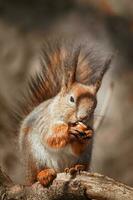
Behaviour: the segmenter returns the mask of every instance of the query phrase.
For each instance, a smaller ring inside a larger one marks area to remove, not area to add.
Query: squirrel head
[[[95,109],[97,104],[97,100],[96,96],[101,84],[104,73],[105,73],[109,66],[111,61],[111,58],[110,58],[106,60],[105,65],[99,75],[98,79],[88,85],[81,83],[76,80],[76,76],[77,62],[71,67],[63,67],[64,71],[63,74],[64,74],[62,82],[62,86],[60,92],[54,98],[54,112],[58,118],[60,120],[65,122],[66,123],[74,123],[80,121],[86,122],[86,121],[90,120]]]
[[[94,92],[94,90],[91,85],[90,87],[79,83],[78,82],[74,82],[69,89],[63,87],[59,94],[54,98],[54,114],[57,115],[55,116],[60,118],[58,119],[67,123],[74,123],[78,121],[82,121],[86,120],[90,117],[94,110],[96,106],[96,96]]]

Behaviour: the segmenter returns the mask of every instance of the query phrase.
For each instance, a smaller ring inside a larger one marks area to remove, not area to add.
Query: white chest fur
[[[37,168],[41,169],[46,167],[55,169],[56,171],[61,172],[67,167],[71,167],[72,165],[76,163],[77,159],[77,157],[72,154],[72,151],[70,145],[67,146],[63,148],[59,149],[52,149],[45,146],[41,143],[40,139],[37,134],[33,133],[32,133],[28,139],[28,141],[29,139],[32,146],[32,155],[33,155],[36,162]]]

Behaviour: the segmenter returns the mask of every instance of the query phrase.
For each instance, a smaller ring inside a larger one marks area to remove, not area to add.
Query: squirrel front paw
[[[84,171],[88,169],[88,163],[87,165],[83,164],[77,164],[73,167],[69,168],[65,168],[64,171],[66,173],[70,173],[71,176],[73,176],[77,174],[78,172],[80,174],[81,171]]]
[[[71,126],[70,125],[69,133],[73,136],[75,136],[73,137],[81,141],[84,141],[89,139],[92,138],[93,133],[93,129],[89,127],[88,127],[84,124],[82,122],[78,122],[76,123]]]
[[[40,171],[37,176],[37,179],[40,183],[42,185],[45,187],[52,183],[55,178],[56,178],[57,174],[54,169],[45,169],[41,171]]]

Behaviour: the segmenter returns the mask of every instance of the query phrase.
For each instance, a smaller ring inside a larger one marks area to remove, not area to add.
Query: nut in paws
[[[69,133],[75,137],[76,138],[80,140],[86,140],[92,138],[93,133],[93,129],[89,127],[88,127],[84,124],[82,122],[78,122],[74,124],[70,127],[69,132]]]

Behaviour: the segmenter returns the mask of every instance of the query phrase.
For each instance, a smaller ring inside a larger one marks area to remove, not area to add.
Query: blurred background
[[[99,104],[96,113],[96,120],[101,117],[103,120],[96,132],[93,151],[92,162],[91,166],[93,171],[107,175],[132,186],[133,186],[133,161],[132,157],[133,147],[133,0],[53,0],[0,0],[0,166],[14,181],[19,182],[22,176],[18,150],[17,145],[17,138],[11,130],[17,126],[9,115],[10,111],[16,99],[20,95],[20,91],[24,91],[25,89],[27,78],[38,66],[37,56],[43,40],[49,35],[54,35],[58,32],[71,33],[77,32],[82,34],[86,33],[94,42],[96,41],[104,47],[105,52],[114,49],[118,52],[115,57],[112,64],[112,68],[107,74],[103,82],[103,84],[98,96]],[[112,92],[106,102],[106,97],[110,88],[110,84],[113,80],[114,86]],[[108,107],[103,114],[102,110],[107,101]]]

